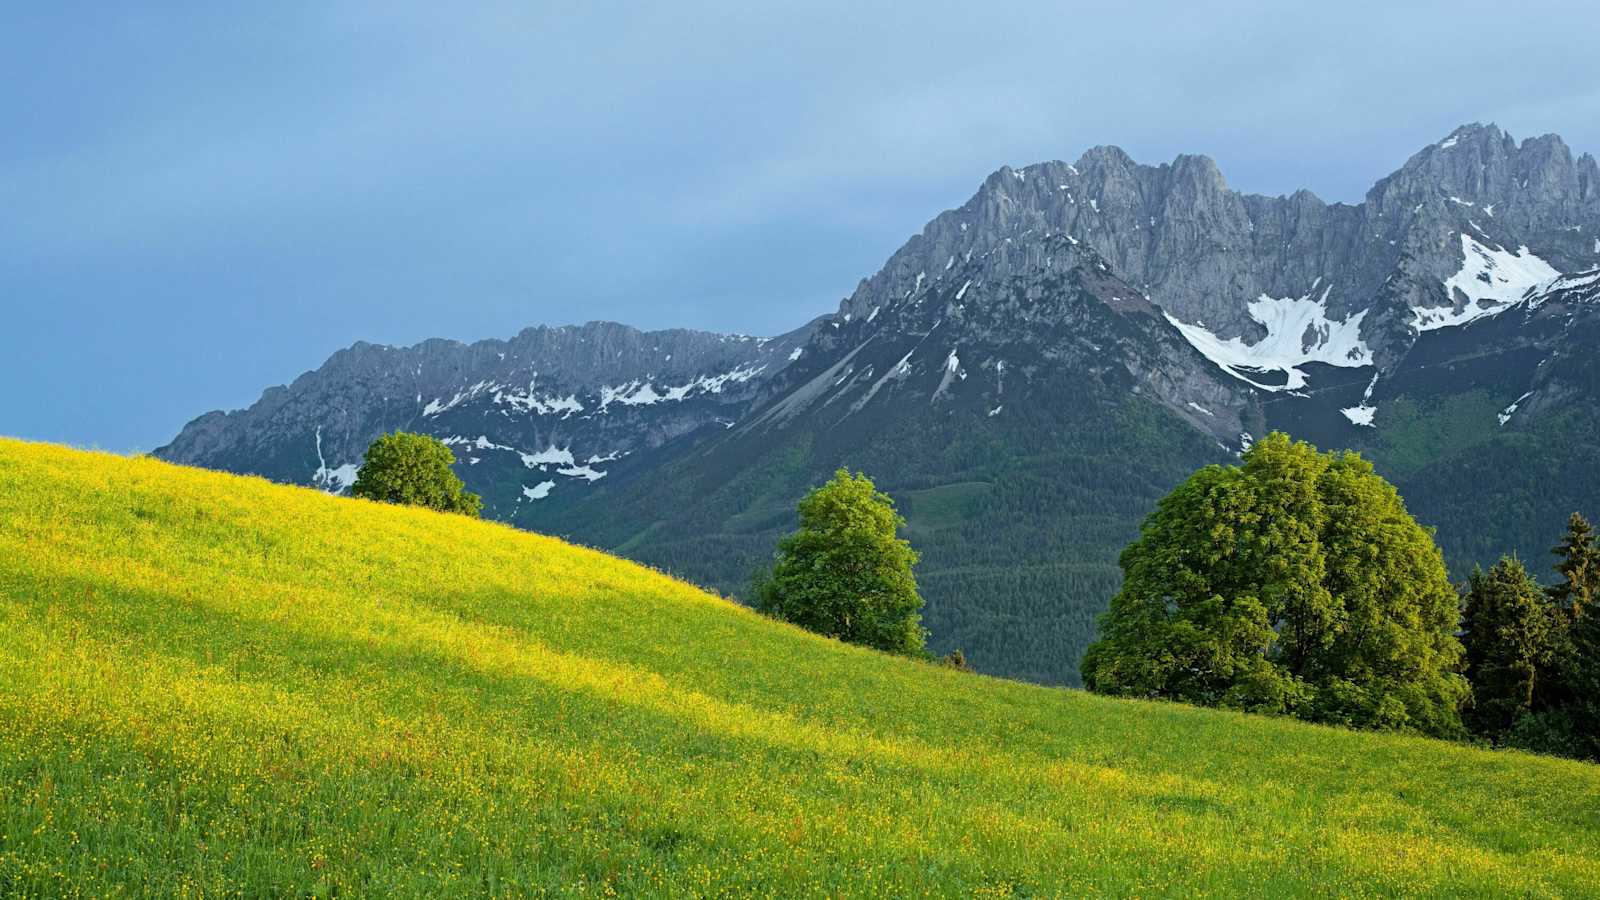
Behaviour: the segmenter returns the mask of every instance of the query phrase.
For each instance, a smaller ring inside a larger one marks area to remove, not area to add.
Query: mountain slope
[[[1137,522],[1162,494],[1197,465],[1226,459],[1248,400],[1244,387],[1216,371],[1136,289],[1115,277],[1099,255],[1063,235],[1033,249],[1000,248],[952,265],[942,279],[924,279],[885,306],[832,319],[814,333],[798,361],[762,385],[763,395],[742,424],[680,451],[647,473],[599,484],[585,503],[528,525],[571,534],[737,595],[794,519],[795,499],[841,465],[868,472],[906,508],[912,541],[924,557],[918,570],[933,647],[941,653],[958,646],[985,671],[1044,682],[1077,682],[1076,661],[1094,633],[1094,618],[1117,584],[1116,552],[1136,535]]]
[[[646,464],[654,449],[673,439],[733,420],[747,408],[753,380],[782,371],[810,326],[774,340],[682,330],[644,332],[614,323],[592,322],[581,327],[529,328],[508,341],[486,340],[470,344],[435,339],[407,348],[357,343],[286,387],[270,388],[248,410],[209,413],[191,422],[171,443],[155,451],[159,458],[342,491],[349,488],[366,447],[379,435],[400,428],[431,433],[456,447],[463,479],[484,498],[488,515],[508,520],[525,504],[549,498],[546,506],[570,503],[615,468]]]
[[[430,896],[539,893],[833,895],[1194,895],[1449,894],[1582,894],[1600,879],[1600,769],[1583,764],[1003,682],[850,648],[800,632],[626,562],[490,523],[336,498],[247,478],[0,440],[0,883],[10,894],[293,893]]]
[[[1600,385],[1592,370],[1600,311],[1593,274],[1600,265],[1600,167],[1552,135],[1516,141],[1494,126],[1468,125],[1416,153],[1357,204],[1325,203],[1308,192],[1267,198],[1232,191],[1211,159],[1187,154],[1161,166],[1139,165],[1115,147],[1094,147],[1078,160],[999,169],[961,206],[936,215],[830,314],[771,342],[685,332],[646,334],[615,325],[529,330],[512,341],[350,349],[244,412],[202,416],[157,454],[168,459],[338,489],[346,487],[367,439],[394,427],[423,430],[454,444],[460,473],[495,518],[606,548],[735,595],[770,554],[802,493],[841,465],[866,469],[907,511],[937,649],[960,647],[980,670],[1055,683],[1076,683],[1078,659],[1120,577],[1115,560],[1155,501],[1195,467],[1227,458],[1268,429],[1367,453],[1437,535],[1457,576],[1508,551],[1537,559],[1574,508],[1599,515]]]
[[[1168,167],[1138,166],[1114,148],[1096,148],[1079,161],[999,170],[967,203],[932,220],[811,334],[800,361],[762,384],[761,397],[739,428],[668,458],[642,482],[619,481],[538,523],[736,593],[791,521],[794,501],[836,465],[864,468],[904,504],[918,549],[933,647],[960,648],[984,672],[1075,685],[1078,659],[1120,577],[1115,560],[1155,501],[1196,467],[1223,459],[1268,429],[1367,452],[1438,535],[1457,574],[1518,548],[1531,559],[1548,547],[1571,509],[1600,510],[1600,483],[1580,475],[1599,455],[1600,389],[1581,376],[1535,388],[1592,355],[1600,324],[1600,285],[1589,275],[1560,278],[1538,252],[1567,267],[1600,260],[1574,239],[1600,231],[1588,156],[1576,165],[1557,139],[1512,143],[1495,128],[1469,127],[1419,154],[1357,207],[1325,207],[1308,195],[1274,199],[1233,194],[1207,159],[1184,156]],[[1521,413],[1508,428],[1497,416],[1521,397]],[[1487,185],[1464,183],[1459,166],[1484,173]],[[1493,464],[1492,477],[1461,478]],[[1551,222],[1586,221],[1576,232]]]

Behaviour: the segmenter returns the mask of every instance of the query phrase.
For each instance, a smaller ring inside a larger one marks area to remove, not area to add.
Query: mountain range
[[[1573,507],[1600,512],[1600,169],[1553,135],[1517,141],[1494,126],[1467,125],[1418,152],[1356,204],[1326,203],[1307,191],[1273,198],[1233,192],[1210,158],[1185,155],[1160,166],[1139,165],[1116,147],[1094,147],[1078,160],[996,170],[963,206],[937,215],[831,313],[775,338],[634,329],[613,323],[531,328],[506,341],[428,341],[404,348],[358,343],[244,410],[201,415],[155,455],[168,460],[346,491],[369,441],[394,428],[432,433],[453,446],[466,485],[485,497],[485,515],[606,548],[736,595],[793,522],[796,499],[839,465],[865,470],[900,503],[917,549],[933,649],[960,647],[980,670],[1045,682],[1076,683],[1078,659],[1119,579],[1116,556],[1160,497],[1197,466],[1228,461],[1269,429],[1365,453],[1399,488],[1459,574],[1506,551],[1541,556]]]

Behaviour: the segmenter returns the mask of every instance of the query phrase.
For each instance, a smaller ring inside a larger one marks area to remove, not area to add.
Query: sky
[[[1116,144],[1148,164],[1188,152],[1212,155],[1235,189],[1277,195],[1307,187],[1325,199],[1352,202],[1414,152],[1467,121],[1495,122],[1519,138],[1556,131],[1577,151],[1600,151],[1600,6],[1589,2],[1303,3],[698,2],[317,2],[108,4],[61,1],[0,9],[0,434],[122,451],[153,450],[206,410],[241,408],[351,343],[509,337],[526,326],[610,319],[645,328],[688,327],[755,334],[782,333],[832,308],[938,211],[963,204],[988,173]]]

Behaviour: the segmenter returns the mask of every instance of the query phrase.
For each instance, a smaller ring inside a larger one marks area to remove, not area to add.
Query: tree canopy
[[[1459,710],[1470,691],[1459,671],[1463,649],[1455,636],[1459,600],[1430,532],[1414,522],[1396,491],[1356,453],[1326,453],[1275,432],[1245,452],[1241,465],[1203,467],[1172,492],[1144,522],[1140,537],[1120,556],[1125,582],[1101,622],[1101,639],[1089,648],[1081,667],[1090,690],[1294,715],[1312,721],[1449,736],[1462,732]]]
[[[463,481],[450,469],[455,460],[450,448],[432,436],[397,431],[377,438],[368,448],[352,489],[353,496],[392,503],[421,506],[437,510],[475,516],[481,514],[481,497],[465,490]]]
[[[1468,675],[1473,688],[1473,703],[1465,719],[1474,732],[1498,740],[1534,707],[1536,687],[1550,660],[1555,623],[1547,597],[1519,560],[1507,556],[1486,572],[1477,570],[1472,574],[1465,597],[1462,628]]]
[[[866,475],[839,469],[829,482],[813,490],[799,502],[800,529],[779,541],[776,561],[770,573],[758,578],[754,587],[756,603],[764,612],[824,635],[894,653],[917,655],[924,653],[926,632],[922,629],[920,611],[923,604],[912,571],[919,555],[896,533],[905,523],[888,495],[879,492]]]
[[[1596,546],[1592,525],[1579,513],[1575,512],[1569,517],[1568,530],[1560,544],[1551,551],[1558,559],[1556,567],[1560,580],[1550,588],[1551,599],[1569,620],[1574,620],[1595,602],[1600,593],[1600,547]]]

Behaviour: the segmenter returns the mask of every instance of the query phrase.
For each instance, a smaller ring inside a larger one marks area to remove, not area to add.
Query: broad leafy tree
[[[421,506],[437,510],[475,516],[481,514],[481,497],[465,490],[463,482],[451,470],[455,458],[449,447],[431,436],[396,431],[379,437],[369,446],[352,489],[354,496],[391,503]]]
[[[922,602],[912,570],[919,556],[896,532],[905,524],[888,495],[879,492],[865,475],[839,470],[832,480],[810,492],[799,504],[800,528],[780,542],[772,572],[757,578],[754,591],[758,607],[772,615],[824,635],[894,653],[917,655],[924,653],[925,633],[921,623]]]
[[[1140,538],[1121,554],[1124,583],[1101,622],[1101,639],[1090,647],[1081,665],[1087,687],[1100,692],[1247,709],[1351,726],[1451,735],[1461,733],[1460,709],[1470,691],[1459,671],[1463,649],[1455,636],[1460,603],[1431,534],[1412,519],[1396,491],[1356,453],[1326,454],[1275,432],[1244,454],[1241,466],[1206,466],[1174,490],[1145,521]]]

